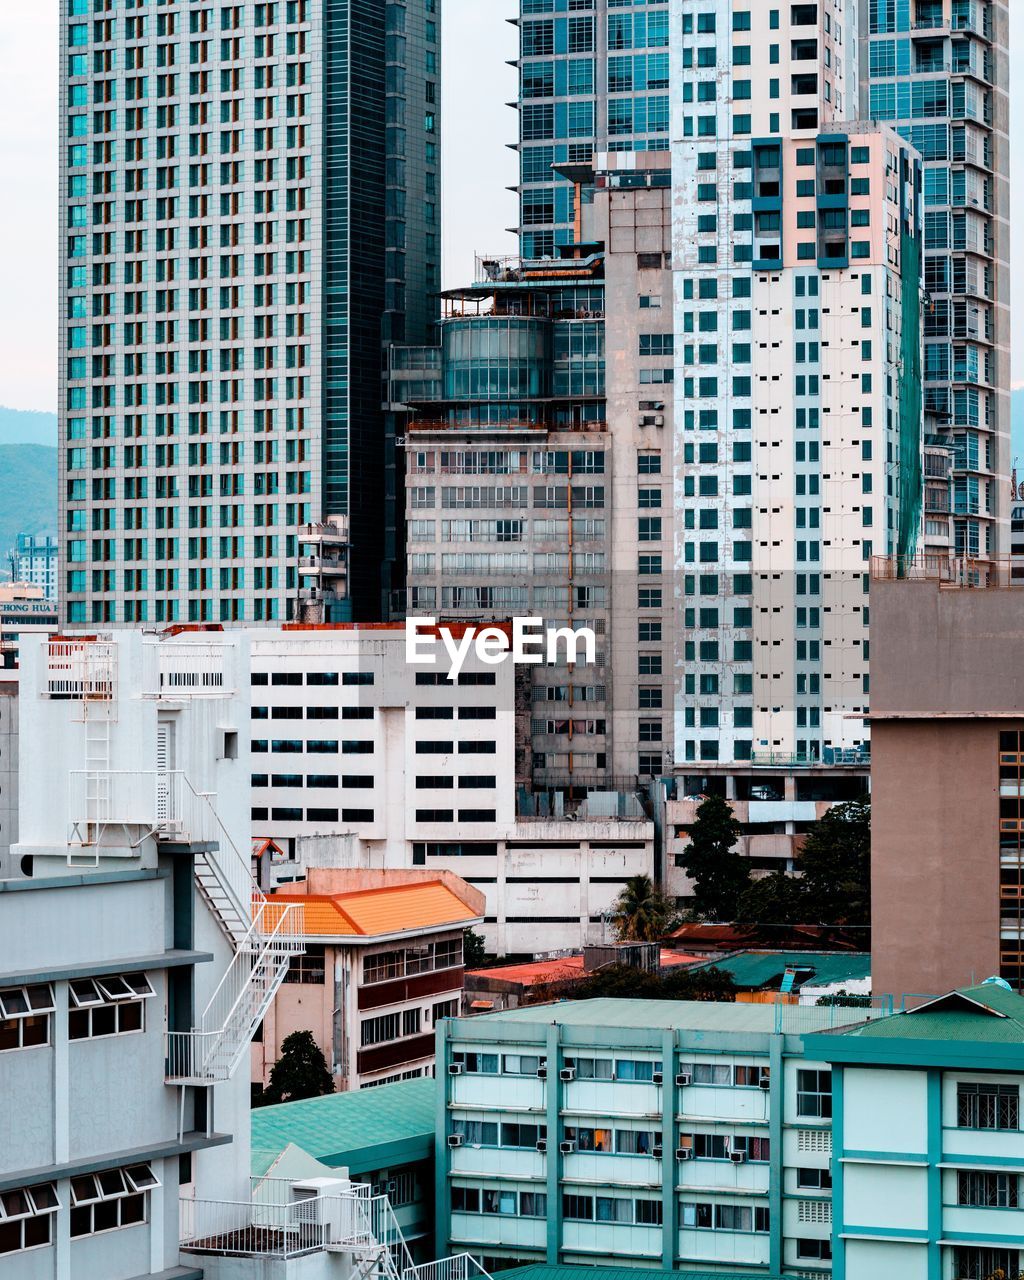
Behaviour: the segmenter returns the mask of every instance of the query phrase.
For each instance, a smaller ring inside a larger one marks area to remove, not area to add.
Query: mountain
[[[14,547],[18,533],[55,533],[57,526],[57,450],[55,446],[28,443],[0,444],[0,558],[0,571],[6,576],[8,551]]]
[[[54,413],[13,409],[0,406],[0,445],[12,445],[25,444],[42,445],[54,447],[57,442],[57,417]]]

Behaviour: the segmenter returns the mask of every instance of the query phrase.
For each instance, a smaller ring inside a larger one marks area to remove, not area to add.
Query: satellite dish
[[[993,985],[998,986],[1012,992],[1011,984],[1000,976],[991,976],[983,981],[982,985]]]

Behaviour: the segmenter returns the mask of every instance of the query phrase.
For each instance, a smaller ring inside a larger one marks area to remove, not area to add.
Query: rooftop
[[[584,969],[584,958],[581,953],[544,960],[467,971],[466,977],[507,982],[529,987],[557,982],[571,981],[589,976]],[[672,950],[663,948],[660,955],[660,965],[662,969],[703,963],[703,958]]]
[[[629,1267],[609,1267],[534,1264],[501,1272],[503,1280],[778,1280],[762,1270],[755,1273],[732,1271],[680,1270],[645,1269]]]
[[[270,901],[297,902],[304,906],[303,936],[322,938],[370,938],[418,931],[446,926],[468,925],[481,920],[480,915],[445,883],[439,879],[410,884],[385,885],[380,887],[329,893],[308,893],[288,888],[277,891]]]
[[[989,982],[955,991],[906,1011],[839,1033],[845,1036],[869,1038],[985,1042],[996,1044],[1024,1045],[1024,997],[996,982]]]
[[[785,971],[791,968],[799,971],[795,987],[807,984],[811,986],[827,985],[869,978],[871,970],[870,954],[863,953],[751,950],[703,961],[703,967],[713,967],[729,973],[738,988],[757,990],[765,988],[778,989]]]
[[[350,1174],[367,1173],[394,1163],[407,1163],[432,1157],[436,1116],[436,1081],[431,1078],[420,1078],[376,1087],[254,1109],[251,1114],[251,1139],[254,1173],[263,1174],[286,1145],[293,1144],[329,1167],[347,1167]]]
[[[773,1004],[754,1004],[710,1001],[690,1001],[599,998],[588,1000],[572,1000],[533,1005],[477,1016],[471,1022],[512,1021],[546,1026],[555,1023],[568,1026],[709,1031],[762,1034],[774,1033],[779,1027],[778,1007]],[[810,1033],[821,1029],[823,1009],[813,1006],[786,1006],[784,1029],[791,1034]],[[864,1008],[846,1010],[852,1020],[877,1016],[874,1010]]]

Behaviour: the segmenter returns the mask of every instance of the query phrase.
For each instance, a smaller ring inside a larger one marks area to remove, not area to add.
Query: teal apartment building
[[[444,1023],[438,1033],[436,1219],[449,1235],[438,1247],[479,1256],[490,1272],[519,1262],[557,1266],[608,1264],[654,1269],[826,1277],[832,1272],[832,1083],[826,1052],[836,1037],[815,1036],[816,1050],[808,1052],[806,1036],[875,1017],[875,1009],[600,999],[537,1006]]]
[[[1024,1147],[1020,1121],[1021,1087],[1024,1080],[1024,999],[997,978],[954,992],[892,1017],[805,1040],[806,1052],[831,1066],[833,1119],[833,1275],[839,1280],[870,1280],[891,1276],[906,1280],[978,1280],[1018,1276],[1024,1263],[1024,1203],[1021,1199]]]

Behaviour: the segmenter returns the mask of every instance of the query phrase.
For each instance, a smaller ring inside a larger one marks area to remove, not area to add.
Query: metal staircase
[[[193,1030],[167,1033],[167,1079],[176,1083],[206,1085],[227,1079],[234,1073],[287,972],[292,957],[304,951],[302,904],[277,902],[267,897],[252,878],[249,859],[241,852],[222,823],[209,794],[197,791],[185,776],[181,775],[187,806],[194,814],[189,823],[197,888],[234,951],[233,958]],[[206,837],[197,840],[196,830]]]

